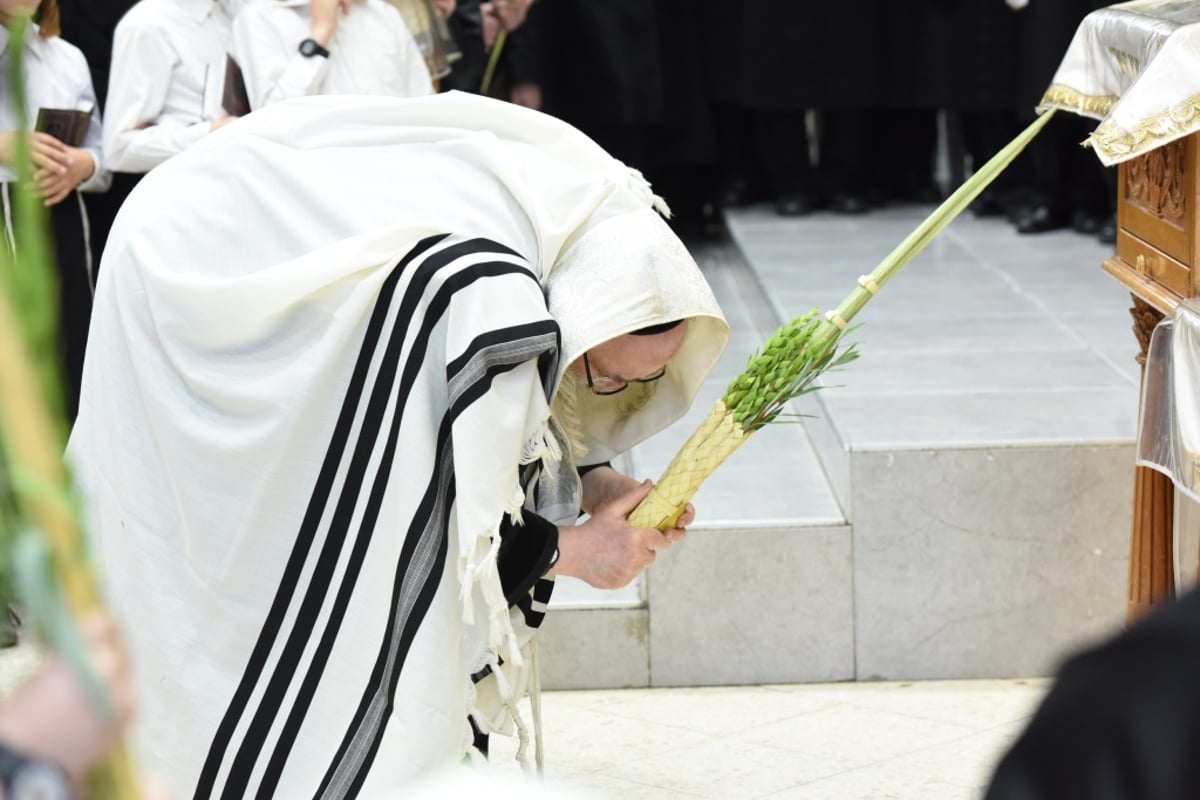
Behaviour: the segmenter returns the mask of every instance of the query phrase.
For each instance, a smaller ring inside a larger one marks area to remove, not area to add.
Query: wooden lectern
[[[1146,385],[1145,360],[1152,330],[1164,316],[1173,313],[1180,300],[1200,295],[1200,233],[1197,222],[1200,189],[1200,63],[1200,3],[1182,3],[1175,0],[1141,0],[1094,11],[1083,20],[1039,108],[1064,110],[1101,120],[1088,142],[1103,163],[1119,167],[1117,254],[1104,263],[1104,269],[1132,292],[1134,329],[1139,345],[1143,389],[1154,393],[1161,388]],[[1151,469],[1136,466],[1127,618],[1130,623],[1175,591],[1174,549],[1175,491],[1171,478]]]
[[[1103,264],[1105,270],[1133,293],[1133,327],[1140,349],[1138,361],[1144,366],[1151,333],[1163,316],[1172,314],[1180,299],[1200,295],[1196,265],[1200,258],[1200,232],[1197,227],[1197,200],[1200,196],[1200,175],[1197,158],[1200,153],[1200,132],[1170,143],[1118,165],[1118,234],[1116,255]],[[1127,621],[1132,622],[1158,602],[1174,594],[1173,536],[1174,518],[1174,487],[1170,478],[1148,467],[1135,467]]]

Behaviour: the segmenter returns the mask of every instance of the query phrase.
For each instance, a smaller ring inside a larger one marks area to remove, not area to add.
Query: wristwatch
[[[6,800],[71,800],[71,785],[65,772],[59,766],[49,761],[35,758],[13,750],[0,741],[0,785],[4,788]]]
[[[311,38],[306,38],[301,41],[299,47],[299,51],[301,55],[307,58],[311,58],[315,56],[320,56],[326,58],[330,57],[330,51]]]

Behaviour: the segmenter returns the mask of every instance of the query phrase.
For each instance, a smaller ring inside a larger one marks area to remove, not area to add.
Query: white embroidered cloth
[[[1138,435],[1138,465],[1153,467],[1171,478],[1178,488],[1200,502],[1200,396],[1196,393],[1200,382],[1200,307],[1195,300],[1184,300],[1176,308],[1172,316],[1163,320],[1154,330],[1148,350]]]
[[[1140,155],[1200,129],[1200,4],[1189,0],[1135,0],[1092,12],[1082,22],[1038,109],[1058,108],[1102,120],[1087,142],[1105,165],[1112,165]]]

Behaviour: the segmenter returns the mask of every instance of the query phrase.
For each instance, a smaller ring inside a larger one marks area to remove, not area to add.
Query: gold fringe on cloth
[[[1103,119],[1109,115],[1119,99],[1116,95],[1088,95],[1063,84],[1053,84],[1047,90],[1038,105],[1039,112],[1051,107],[1099,119]]]
[[[1119,128],[1112,119],[1104,121],[1089,138],[1088,143],[1108,162],[1123,161],[1157,148],[1169,142],[1186,136],[1200,129],[1200,93],[1178,104],[1140,122],[1131,129]]]

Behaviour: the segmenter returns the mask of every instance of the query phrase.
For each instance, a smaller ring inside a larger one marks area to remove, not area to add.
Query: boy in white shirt
[[[420,49],[399,12],[383,0],[253,0],[234,20],[231,54],[242,70],[251,110],[286,99],[319,94],[366,94],[411,97],[433,94],[432,81]]]
[[[26,106],[24,131],[18,123],[8,82],[10,52],[7,30],[0,32],[0,193],[2,245],[15,251],[20,248],[12,218],[19,213],[16,203],[15,145],[21,135],[28,135],[35,167],[34,190],[50,210],[60,288],[60,346],[66,378],[66,406],[73,419],[77,405],[91,307],[92,265],[87,237],[86,208],[78,192],[104,192],[112,178],[101,157],[102,125],[88,66],[82,52],[59,37],[57,0],[0,0],[0,23],[7,27],[14,17],[38,15],[42,24],[31,24],[25,31],[23,67]],[[71,140],[65,142],[48,132],[28,132],[34,127],[40,110],[55,111],[62,118],[81,111],[87,122],[75,131],[60,129],[59,134]]]
[[[233,119],[221,106],[232,19],[241,6],[240,0],[141,0],[123,17],[115,30],[104,142],[104,155],[111,169],[122,172],[145,173]]]

